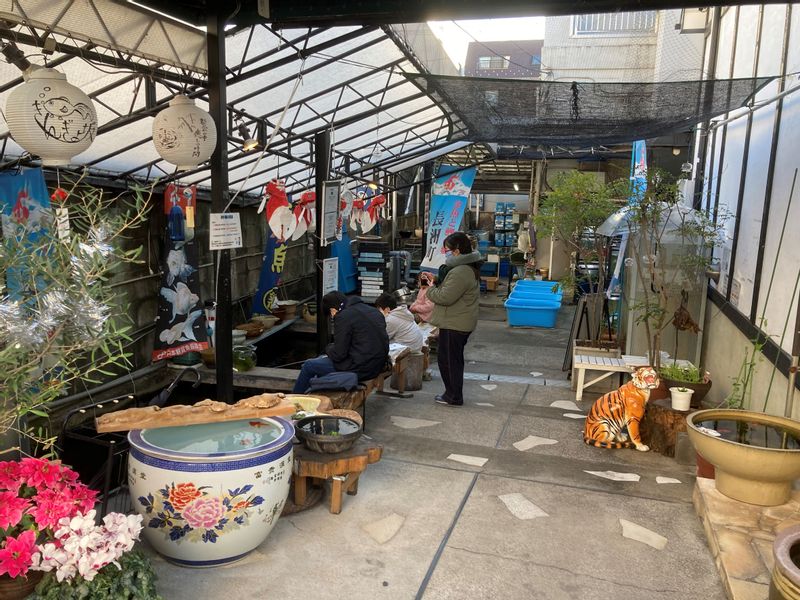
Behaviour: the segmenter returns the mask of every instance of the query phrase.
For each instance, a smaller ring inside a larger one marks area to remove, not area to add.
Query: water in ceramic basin
[[[695,421],[696,426],[717,432],[722,439],[757,447],[780,449],[800,450],[800,440],[793,431],[784,428],[748,421],[729,419]]]
[[[319,435],[343,436],[358,432],[360,427],[354,422],[343,419],[318,419],[301,424],[301,429],[307,433]]]
[[[182,454],[201,454],[234,453],[265,445],[280,437],[282,430],[274,424],[268,421],[257,419],[249,421],[233,421],[192,425],[188,427],[170,427],[147,430],[142,433],[142,439],[158,448]]]

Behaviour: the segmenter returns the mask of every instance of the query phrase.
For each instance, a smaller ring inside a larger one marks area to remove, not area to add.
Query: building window
[[[637,11],[635,12],[628,12],[576,15],[572,17],[573,21],[573,35],[638,35],[651,33],[655,27],[657,11]]]
[[[482,56],[478,58],[477,68],[480,70],[490,70],[508,69],[510,62],[510,56]]]

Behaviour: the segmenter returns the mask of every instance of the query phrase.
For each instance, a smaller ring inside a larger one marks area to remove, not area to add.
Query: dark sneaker
[[[438,395],[436,396],[435,397],[435,402],[441,404],[448,405],[449,403],[442,395]]]

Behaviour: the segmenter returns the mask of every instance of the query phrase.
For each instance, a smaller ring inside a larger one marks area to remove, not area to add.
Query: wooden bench
[[[574,360],[574,368],[577,372],[576,397],[576,401],[581,401],[584,389],[593,385],[616,373],[631,373],[633,367],[626,362],[624,358],[615,358],[596,356],[575,355]],[[603,374],[585,383],[586,370],[602,371]]]

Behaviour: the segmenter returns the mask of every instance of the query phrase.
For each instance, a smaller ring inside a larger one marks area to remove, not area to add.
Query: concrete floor
[[[575,400],[561,368],[573,307],[563,307],[556,329],[511,329],[502,321],[503,309],[487,306],[467,349],[466,405],[457,408],[435,404],[434,395],[442,390],[437,377],[408,400],[373,397],[368,403],[367,434],[384,445],[383,461],[369,467],[361,479],[357,497],[345,496],[342,514],[330,515],[325,504],[280,520],[268,539],[252,554],[232,566],[201,570],[184,569],[153,557],[161,594],[168,600],[197,600],[207,598],[424,599],[553,599],[642,598],[663,600],[724,599],[725,595],[700,522],[692,509],[693,470],[658,454],[590,448],[582,444],[582,420],[562,416],[571,410],[550,406],[552,402]],[[621,519],[652,531],[650,544],[624,537]],[[639,481],[614,481],[586,471],[639,474]],[[531,436],[551,441],[522,451],[513,444]],[[453,454],[488,459],[480,467],[447,458]],[[492,375],[517,376],[522,384],[493,379]],[[579,407],[585,414],[595,396],[589,394]],[[678,479],[679,483],[656,483],[656,476]]]

